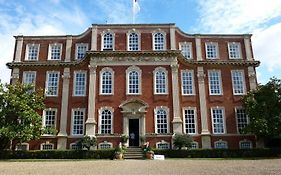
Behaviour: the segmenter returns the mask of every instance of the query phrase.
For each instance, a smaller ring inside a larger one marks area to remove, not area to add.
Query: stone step
[[[144,155],[143,154],[143,150],[139,147],[128,147],[125,153],[124,154],[124,159],[143,159]]]

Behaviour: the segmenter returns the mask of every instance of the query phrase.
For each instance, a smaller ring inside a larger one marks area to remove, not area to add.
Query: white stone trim
[[[23,45],[23,36],[18,36],[16,39],[16,43],[15,58],[15,62],[21,62],[22,49]]]
[[[86,96],[87,91],[86,93],[87,83],[87,71],[83,70],[77,70],[75,71],[74,72],[73,87],[73,93],[72,91],[73,96],[77,97],[78,96]],[[76,85],[76,79],[77,73],[81,73],[85,74],[85,81],[84,94],[80,95],[75,93]]]
[[[215,69],[211,69],[213,70],[208,70],[208,81],[209,91],[209,95],[216,96],[218,96],[223,95],[223,91],[222,82],[221,70]],[[210,78],[210,73],[213,72],[218,72],[219,78],[219,83],[220,93],[216,94],[217,93],[213,94],[215,93],[211,93],[211,89]]]
[[[47,71],[46,74],[45,90],[45,95],[48,97],[57,97],[59,95],[59,91],[60,77],[60,71]],[[48,92],[48,86],[49,74],[51,73],[58,73],[58,84],[57,88],[56,95],[50,95],[46,92]]]
[[[97,26],[92,26],[91,33],[92,31],[91,38],[91,50],[96,51],[97,51]]]
[[[106,30],[104,30],[101,34],[101,51],[105,50],[104,49],[104,35],[108,33],[112,34],[112,51],[116,50],[115,49],[115,34],[112,30],[108,29]]]
[[[154,89],[153,87],[154,91],[154,95],[167,95],[169,91],[168,88],[169,83],[168,82],[168,71],[163,67],[156,67],[153,72],[153,83]],[[159,70],[161,73],[161,71],[165,73],[165,88],[166,86],[165,91],[164,93],[157,93],[156,90],[156,74]]]
[[[217,107],[211,107],[211,113],[212,127],[212,131],[213,135],[220,135],[225,134],[227,133],[226,126],[226,121],[225,112],[225,108],[220,106],[215,106]],[[214,133],[214,129],[213,114],[213,109],[221,109],[222,111],[223,126],[223,128],[224,132],[222,133]]]
[[[246,54],[246,59],[251,61],[254,60],[253,57],[251,47],[250,37],[248,36],[247,35],[244,39],[244,42]]]
[[[175,31],[175,29],[176,31],[175,26],[171,26],[173,27],[170,27],[170,49],[172,50],[176,50],[176,42]]]
[[[142,93],[142,71],[139,67],[135,66],[131,66],[127,68],[126,71],[126,95],[141,95]],[[129,93],[129,74],[131,71],[135,71],[138,72],[139,76],[139,93]]]
[[[43,145],[52,145],[52,149],[50,150],[54,150],[54,144],[52,143],[47,142],[45,143],[41,143],[40,146],[40,150],[43,150]]]
[[[49,44],[48,49],[48,60],[61,60],[62,52],[62,50],[63,48],[61,43],[51,43],[53,44]],[[52,46],[59,46],[60,48],[60,54],[59,59],[51,59],[51,52],[52,48],[51,50]]]
[[[231,70],[231,74],[232,86],[233,95],[245,95],[246,93],[246,88],[245,77],[244,70],[240,69],[242,70]],[[233,76],[234,72],[241,72],[242,74],[243,88],[243,93],[235,93],[234,84],[233,80]]]
[[[131,51],[134,52],[133,50],[129,50],[129,38],[130,34],[135,33],[138,35],[138,50],[135,51],[140,51],[141,49],[141,33],[140,32],[135,30],[136,29],[131,29],[133,30],[129,30],[126,34],[127,38],[127,42],[126,47],[127,45],[127,51]]]
[[[26,145],[26,150],[29,150],[29,143],[18,143],[16,146],[15,150],[22,150],[17,148],[19,147],[17,146]]]
[[[198,126],[197,117],[197,112],[196,107],[192,107],[188,106],[190,107],[183,107],[182,110],[183,118],[182,116],[183,120],[183,130],[184,134],[195,135],[199,134],[198,133],[198,128],[197,124]],[[195,133],[186,133],[186,125],[185,114],[185,110],[194,110],[194,114],[195,126]]]
[[[164,140],[159,141],[161,142],[156,142],[156,148],[159,149],[159,144],[167,144],[168,146],[167,150],[168,149],[170,149],[170,143]]]
[[[160,29],[153,31],[152,36],[152,50],[156,51],[160,51],[158,50],[156,50],[155,47],[155,37],[154,37],[157,33],[161,33],[162,34],[164,38],[163,39],[164,45],[163,46],[163,50],[166,50],[167,47],[166,44],[167,46],[166,41],[166,33]]]
[[[243,59],[242,55],[241,44],[240,42],[228,42],[228,51],[229,59],[233,60],[234,59],[234,60],[237,59]],[[239,49],[238,52],[239,50],[239,57],[238,58],[232,58],[230,55],[230,44],[233,44],[238,45]]]
[[[87,51],[88,51],[89,47],[88,43],[76,43],[75,46],[75,60],[79,60],[78,57],[78,47],[81,46],[86,46],[86,50],[85,55]]]
[[[84,108],[73,108],[71,114],[71,131],[70,131],[72,138],[73,136],[77,137],[75,136],[79,137],[83,136],[85,133],[85,125],[86,113],[86,109]],[[74,112],[77,111],[83,112],[84,116],[83,114],[83,133],[81,134],[75,134],[73,133],[74,125]]]
[[[214,148],[217,149],[228,149],[228,142],[227,141],[223,141],[222,139],[219,140],[214,142]],[[224,143],[226,146],[226,148],[217,148],[216,145],[218,143]]]
[[[202,61],[203,59],[202,54],[201,39],[199,36],[195,36],[195,41],[196,49],[197,61]]]
[[[113,148],[113,144],[111,142],[103,141],[104,142],[100,142],[98,145],[98,149],[104,149],[102,148],[101,147],[102,144],[106,144],[110,145],[110,148]]]
[[[220,58],[219,53],[219,46],[217,42],[205,42],[205,51],[206,59],[211,59],[211,60],[214,59],[219,59]],[[216,57],[212,58],[214,57],[211,57],[209,58],[207,54],[207,46],[208,44],[212,44],[215,45],[216,49]]]
[[[166,112],[167,116],[167,133],[170,133],[170,116],[169,118],[170,111],[168,107],[164,106],[156,106],[154,110],[154,125],[155,133],[158,134],[157,127],[157,111],[162,109],[163,110]],[[161,132],[160,134],[162,134]]]
[[[183,69],[185,70],[181,70],[181,92],[182,96],[192,96],[196,95],[195,91],[195,87],[194,74],[194,70],[188,69]],[[192,94],[184,94],[183,83],[183,73],[185,73],[186,72],[190,72],[192,75]]]
[[[99,114],[98,119],[98,134],[102,134],[101,131],[101,116],[103,111],[105,110],[109,110],[111,113],[111,133],[108,134],[113,134],[114,132],[114,108],[107,106],[103,106],[105,107],[101,107],[98,111],[98,116]]]
[[[109,67],[104,67],[100,72],[100,76],[99,80],[100,78],[99,89],[99,95],[114,95],[114,86],[115,88],[114,83],[115,82],[114,75],[115,73],[113,69]],[[112,82],[111,82],[112,84],[112,93],[102,93],[102,76],[104,72],[110,72],[112,77],[111,76]]]
[[[25,57],[25,61],[38,61],[39,56],[40,52],[40,44],[36,44],[32,43],[34,44],[26,44]],[[31,46],[37,46],[38,51],[37,54],[36,58],[37,59],[33,60],[28,59],[29,55],[29,50]]]
[[[65,55],[65,62],[70,62],[71,60],[71,55],[72,41],[72,36],[67,36],[66,42]]]
[[[244,148],[241,148],[241,146],[243,142],[247,142],[250,143],[250,148],[249,147],[248,149],[251,149],[253,148],[253,144],[252,141],[245,139],[244,140],[240,140],[239,143],[239,149],[247,149],[248,148]]]
[[[249,68],[248,66],[248,77],[250,86],[250,90],[255,90],[257,88],[257,84],[256,75],[255,68],[250,66]]]

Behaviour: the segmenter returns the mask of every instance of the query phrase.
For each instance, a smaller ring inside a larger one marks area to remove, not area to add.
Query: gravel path
[[[27,160],[19,161],[0,161],[0,175],[10,175],[14,174],[19,175],[33,175],[37,174],[44,175],[69,175],[73,174],[78,175],[117,175],[121,174],[134,175],[138,174],[145,175],[182,175],[186,174],[191,175],[216,175],[220,174],[233,175],[281,175],[281,159],[244,160],[217,160],[195,159],[169,159],[164,161],[142,160],[81,160],[75,161],[69,160],[53,160],[31,161]]]

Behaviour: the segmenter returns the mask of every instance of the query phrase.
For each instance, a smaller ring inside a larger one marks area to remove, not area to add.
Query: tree
[[[93,146],[96,146],[96,138],[94,137],[91,138],[90,136],[85,136],[78,141],[78,146],[79,144],[81,148],[86,148],[87,150],[91,150],[89,149]]]
[[[263,85],[259,85],[256,90],[250,91],[247,95],[243,97],[242,101],[245,108],[250,121],[249,125],[243,130],[247,133],[253,133],[259,138],[267,138],[280,137],[281,135],[281,80],[276,78],[271,78],[267,84]]]
[[[192,139],[189,135],[185,134],[175,134],[174,139],[173,137],[173,142],[174,146],[180,150],[183,148],[181,147],[185,147],[190,148],[191,146]]]
[[[16,141],[21,143],[29,141],[34,139],[38,139],[45,131],[42,127],[42,117],[38,113],[39,110],[43,110],[45,108],[44,101],[44,95],[43,90],[37,90],[36,92],[34,86],[30,85],[26,85],[19,83],[12,85],[5,84],[7,85],[0,84],[0,149],[5,149],[12,141]]]

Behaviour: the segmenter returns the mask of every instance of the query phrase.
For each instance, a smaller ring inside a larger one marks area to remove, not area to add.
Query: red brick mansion
[[[15,51],[13,61],[7,64],[12,71],[11,82],[19,81],[26,84],[34,83],[36,87],[41,87],[45,89],[46,97],[46,108],[42,113],[42,123],[44,127],[55,127],[59,133],[55,135],[42,135],[40,140],[24,143],[24,149],[36,150],[41,149],[77,149],[76,141],[85,135],[97,137],[98,149],[113,147],[119,144],[121,135],[135,133],[135,142],[129,142],[130,146],[139,146],[143,137],[149,142],[151,146],[161,149],[172,148],[172,137],[174,133],[185,133],[191,135],[193,139],[192,148],[250,148],[255,147],[255,136],[240,134],[241,129],[246,126],[249,122],[241,103],[241,97],[248,91],[257,87],[255,68],[259,65],[259,61],[254,60],[250,34],[239,35],[195,34],[186,34],[173,24],[94,24],[80,35],[49,36],[16,36]]]

